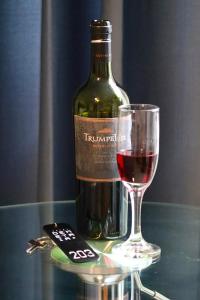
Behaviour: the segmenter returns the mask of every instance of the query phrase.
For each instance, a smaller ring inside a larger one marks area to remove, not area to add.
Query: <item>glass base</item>
[[[136,242],[129,240],[128,240],[124,242],[116,245],[112,248],[112,251],[113,255],[117,255],[122,259],[129,261],[131,264],[131,259],[136,264],[138,260],[138,264],[140,264],[140,261],[150,258],[152,259],[152,263],[153,263],[157,262],[160,258],[161,254],[161,250],[160,247],[154,244],[148,243],[144,240],[139,241],[141,242]]]

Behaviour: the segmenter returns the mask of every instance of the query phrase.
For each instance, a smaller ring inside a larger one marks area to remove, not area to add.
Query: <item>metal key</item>
[[[48,237],[46,236],[42,237],[36,239],[32,239],[28,242],[29,246],[26,250],[27,255],[28,254],[32,254],[35,250],[39,249],[42,250],[48,247],[49,248],[53,247],[54,245],[53,241]]]

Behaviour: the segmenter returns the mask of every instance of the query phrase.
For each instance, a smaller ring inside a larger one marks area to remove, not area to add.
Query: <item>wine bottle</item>
[[[117,168],[116,157],[117,127],[118,107],[123,104],[129,103],[127,95],[116,83],[113,77],[111,67],[111,38],[112,26],[109,20],[93,20],[91,24],[91,69],[88,80],[79,90],[75,98],[74,116],[75,136],[76,176],[79,182],[79,195],[76,202],[77,212],[77,228],[80,234],[86,238],[93,239],[116,239],[125,235],[127,230],[127,194],[121,183]]]

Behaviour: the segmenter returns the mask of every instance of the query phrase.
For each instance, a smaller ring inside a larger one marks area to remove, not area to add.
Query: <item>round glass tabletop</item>
[[[58,202],[40,203],[0,207],[1,244],[0,251],[0,270],[1,274],[0,287],[1,299],[6,300],[26,300],[40,300],[51,299],[55,300],[78,299],[151,299],[163,299],[200,300],[200,294],[199,282],[200,266],[200,209],[196,207],[156,203],[144,203],[142,209],[142,226],[144,238],[160,246],[162,250],[162,255],[159,262],[151,265],[140,272],[119,271],[120,265],[113,264],[113,274],[106,274],[105,268],[99,268],[95,279],[91,272],[91,266],[88,272],[83,272],[83,276],[77,276],[77,270],[68,271],[55,267],[56,259],[63,259],[58,250],[37,251],[29,257],[26,253],[27,243],[30,239],[44,235],[42,228],[44,224],[56,222],[66,222],[75,227],[75,201]],[[55,259],[53,264],[51,256]]]

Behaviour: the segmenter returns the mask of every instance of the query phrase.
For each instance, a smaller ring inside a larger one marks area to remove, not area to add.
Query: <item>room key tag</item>
[[[53,242],[68,256],[70,260],[76,263],[81,263],[96,260],[99,258],[98,254],[90,247],[82,237],[71,228],[71,226],[65,223],[55,223],[51,224],[48,224],[43,226],[44,231],[45,231]]]

